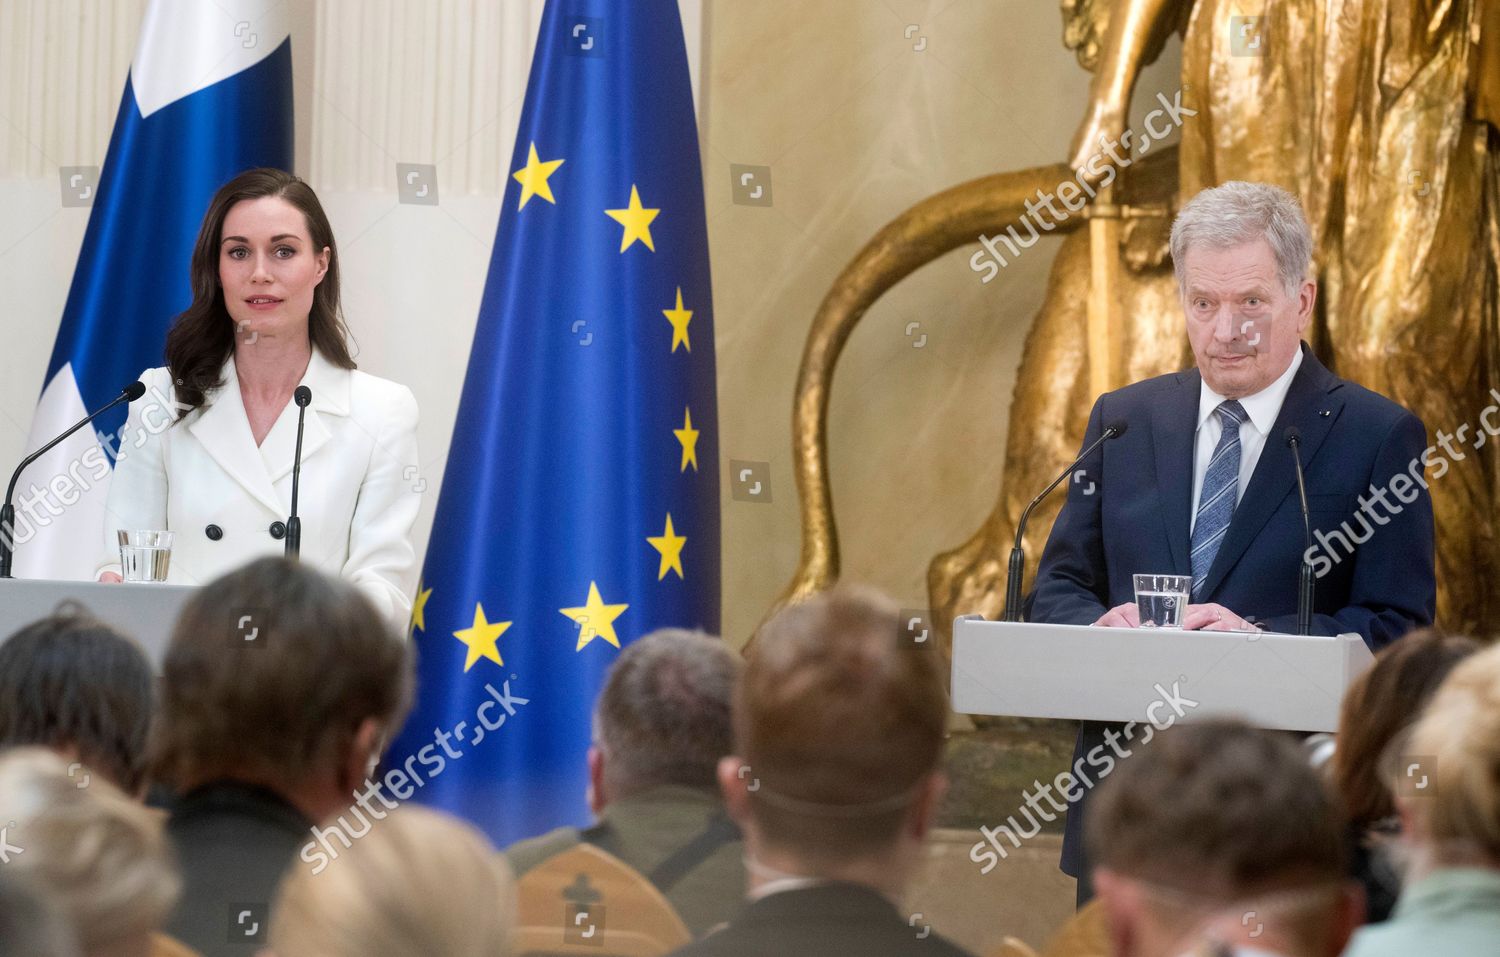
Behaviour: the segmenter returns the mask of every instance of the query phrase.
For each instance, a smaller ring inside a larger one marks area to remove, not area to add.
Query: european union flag
[[[677,0],[548,2],[542,21],[484,295],[414,615],[413,634],[420,660],[417,704],[386,765],[410,768],[421,799],[474,820],[500,845],[564,824],[584,823],[591,711],[607,670],[627,643],[664,625],[718,630],[720,577],[714,345],[709,265],[698,140]]]

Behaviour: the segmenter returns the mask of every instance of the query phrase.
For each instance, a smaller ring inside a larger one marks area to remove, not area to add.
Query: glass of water
[[[167,580],[173,536],[172,531],[140,530],[122,530],[116,531],[121,553],[122,579],[127,582],[163,582]]]
[[[1134,578],[1134,588],[1141,626],[1175,629],[1181,629],[1191,590],[1191,576],[1182,575],[1136,574]]]

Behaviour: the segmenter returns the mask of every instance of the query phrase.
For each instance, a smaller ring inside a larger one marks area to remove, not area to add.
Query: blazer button
[[[272,523],[269,528],[269,533],[273,539],[280,540],[284,538],[286,534],[286,524],[279,520]]]
[[[215,524],[209,524],[205,529],[205,534],[208,539],[212,541],[219,541],[224,536],[221,528]]]

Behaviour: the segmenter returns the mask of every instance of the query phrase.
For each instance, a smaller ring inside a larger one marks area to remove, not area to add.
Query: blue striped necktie
[[[1204,477],[1191,540],[1192,598],[1197,599],[1229,526],[1238,498],[1237,488],[1241,462],[1240,426],[1248,415],[1237,400],[1226,400],[1215,409],[1222,422],[1222,433]]]

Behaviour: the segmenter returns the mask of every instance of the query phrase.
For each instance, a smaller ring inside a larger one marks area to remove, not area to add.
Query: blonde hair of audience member
[[[513,880],[507,863],[478,830],[446,814],[409,803],[390,813],[321,873],[295,864],[281,887],[269,931],[270,952],[277,957],[408,957],[421,954],[440,954],[446,957],[509,957],[515,908]]]
[[[1250,727],[1241,721],[1218,719],[1174,727],[1158,734],[1149,746],[1121,761],[1093,796],[1086,825],[1097,893],[1105,912],[1114,957],[1172,957],[1187,953],[1215,953],[1238,947],[1297,957],[1337,957],[1364,915],[1362,887],[1347,877],[1343,824],[1332,795],[1285,734]]]
[[[46,898],[28,881],[0,869],[0,940],[5,943],[4,957],[79,957],[80,953],[73,930],[50,900]]]
[[[142,957],[150,952],[152,934],[161,928],[179,895],[179,880],[157,817],[103,778],[69,774],[69,765],[52,751],[27,746],[0,754],[0,820],[8,824],[7,842],[20,848],[5,866],[38,890],[70,923],[86,957]]]
[[[805,602],[782,610],[760,628],[734,695],[733,718],[736,753],[719,762],[719,781],[729,811],[744,831],[751,892],[781,878],[817,878],[862,884],[899,899],[916,864],[947,783],[940,766],[948,706],[936,652],[903,639],[898,608],[874,590],[854,585],[840,585]]]
[[[1479,867],[1500,869],[1500,646],[1493,646],[1459,663],[1440,687],[1404,744],[1397,744],[1401,760],[1394,762],[1398,807],[1409,853],[1407,885],[1440,867]],[[1421,794],[1413,792],[1411,781],[1401,773],[1415,763],[1432,782]]]

